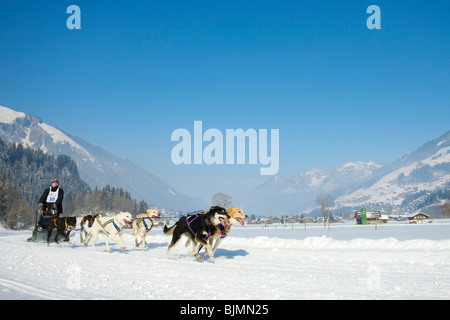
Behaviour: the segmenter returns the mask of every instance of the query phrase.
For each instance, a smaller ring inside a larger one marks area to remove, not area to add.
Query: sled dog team
[[[212,262],[214,260],[214,252],[227,235],[233,225],[237,222],[243,226],[246,216],[241,208],[230,208],[227,210],[221,207],[216,206],[212,206],[209,211],[198,211],[194,213],[183,216],[171,227],[164,226],[164,234],[173,236],[168,248],[168,253],[178,243],[182,235],[187,237],[186,247],[191,243],[193,250],[188,254],[194,256],[200,260],[204,258],[198,254],[203,247],[206,249],[205,258],[207,254]],[[123,228],[132,226],[133,230],[132,235],[135,235],[135,244],[143,250],[147,243],[145,238],[152,228],[155,220],[161,219],[157,209],[148,209],[146,214],[140,214],[133,218],[131,214],[127,212],[121,212],[113,217],[102,216],[101,214],[91,215],[85,216],[81,222],[80,240],[87,247],[91,241],[94,248],[100,234],[104,236],[107,251],[111,253],[109,245],[109,238],[120,244],[121,251],[125,249],[123,233]]]

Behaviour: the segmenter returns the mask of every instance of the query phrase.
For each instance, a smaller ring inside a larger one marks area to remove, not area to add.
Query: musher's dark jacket
[[[64,192],[63,189],[58,186],[58,187],[54,188],[52,187],[46,188],[40,198],[39,203],[42,203],[44,206],[44,210],[46,209],[50,209],[53,203],[50,203],[46,202],[48,196],[50,192],[50,189],[53,193],[54,192],[59,188],[58,195],[58,196],[55,203],[57,208],[58,214],[58,216],[63,213],[63,208],[62,204],[64,196]]]

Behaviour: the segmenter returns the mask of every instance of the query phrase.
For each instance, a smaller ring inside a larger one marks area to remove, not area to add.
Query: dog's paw
[[[124,246],[120,248],[122,249],[121,250],[123,251],[127,248]]]
[[[199,261],[203,261],[204,259],[204,257],[200,255],[196,254],[195,256]]]

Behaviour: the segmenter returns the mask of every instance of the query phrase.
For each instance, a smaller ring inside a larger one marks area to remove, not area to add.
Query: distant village
[[[367,224],[378,224],[396,221],[400,221],[412,223],[428,223],[432,221],[431,217],[427,213],[420,212],[404,215],[385,215],[378,211],[367,211],[366,216],[367,220]],[[301,224],[318,223],[323,224],[325,219],[323,216],[313,217],[298,215],[300,216],[279,217],[257,218],[253,216],[248,219],[248,224]],[[344,218],[340,216],[330,216],[329,223],[344,223],[354,219],[356,224],[362,224],[361,213],[360,211],[356,211],[353,218]]]
[[[361,211],[355,211],[352,216],[343,217],[330,215],[326,223],[346,223],[353,222],[357,224],[370,224],[397,223],[399,222],[415,224],[420,223],[431,223],[433,220],[431,216],[423,212],[419,212],[403,215],[386,215],[379,211],[366,211],[366,223],[363,223]],[[280,216],[258,217],[254,215],[250,215],[246,221],[247,224],[259,224],[263,225],[280,224],[324,224],[325,217],[321,216],[311,217],[301,214],[294,216]],[[188,213],[183,213],[160,209],[160,213],[164,221],[171,220],[175,223],[180,216],[187,214]],[[162,220],[161,222],[162,226],[164,223]]]

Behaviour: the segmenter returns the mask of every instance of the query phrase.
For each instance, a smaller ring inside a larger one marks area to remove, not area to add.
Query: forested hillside
[[[29,226],[33,220],[34,211],[38,204],[39,199],[45,188],[49,187],[52,179],[58,179],[60,186],[65,190],[65,196],[63,204],[64,210],[64,216],[83,215],[90,213],[122,211],[127,211],[134,214],[145,211],[147,205],[144,201],[138,202],[132,198],[130,193],[120,188],[112,187],[108,185],[100,190],[96,188],[93,192],[86,182],[80,178],[76,163],[69,157],[65,155],[54,156],[45,154],[42,151],[24,147],[20,144],[8,144],[0,139],[0,221],[5,227],[18,229]]]
[[[44,189],[50,186],[51,180],[55,178],[59,180],[60,185],[66,187],[67,191],[79,191],[88,192],[90,189],[87,183],[82,180],[79,176],[76,164],[71,158],[65,155],[54,156],[45,154],[41,151],[30,148],[25,148],[20,144],[7,144],[0,140],[0,170],[1,176],[11,183],[14,187],[20,189],[30,204],[37,204]]]

